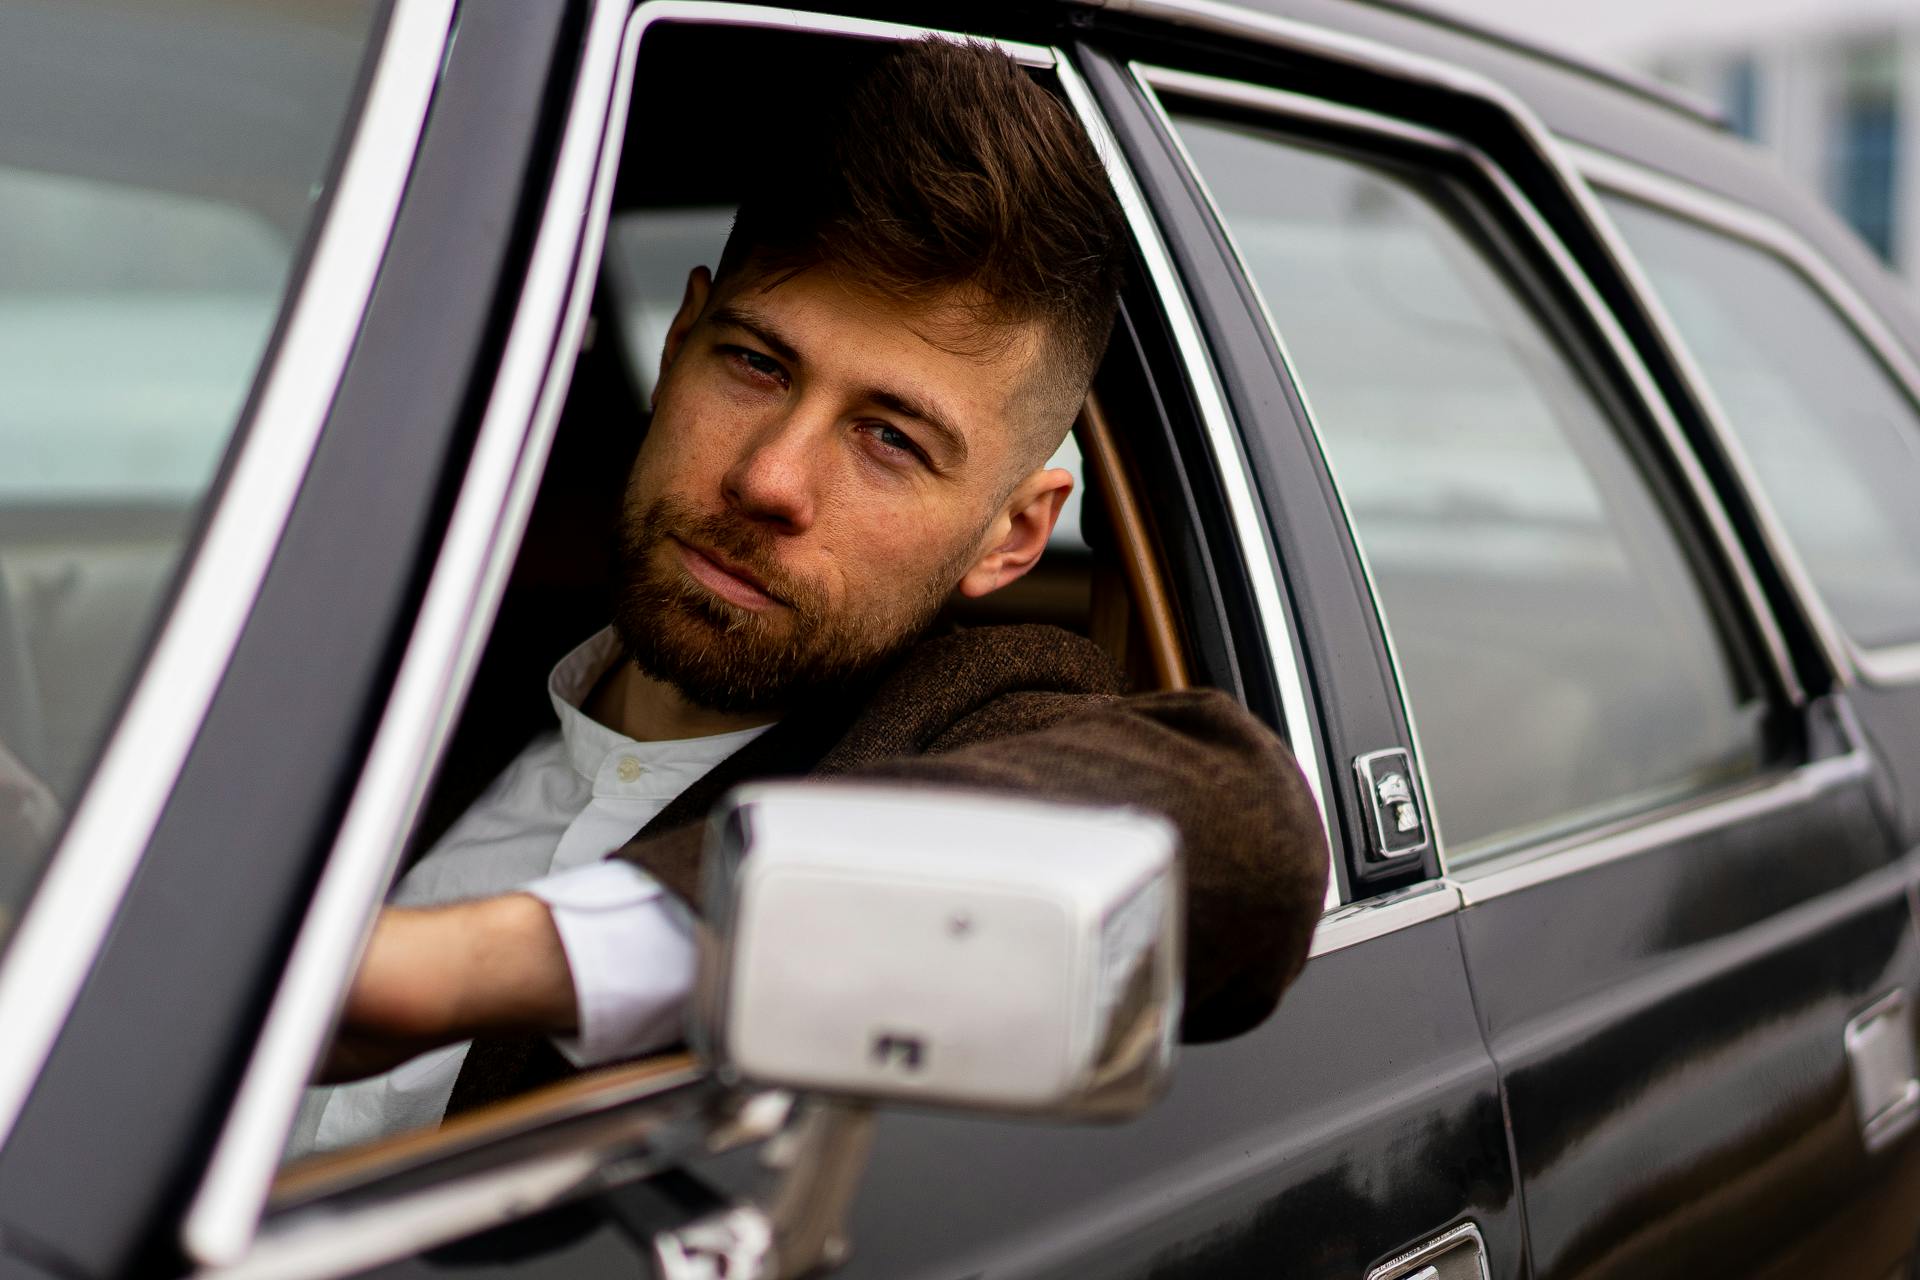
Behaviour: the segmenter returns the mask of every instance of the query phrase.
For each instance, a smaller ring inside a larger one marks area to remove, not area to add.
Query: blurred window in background
[[[1899,149],[1899,43],[1890,37],[1847,45],[1842,53],[1838,99],[1833,117],[1829,183],[1834,206],[1884,261],[1894,261],[1896,169]]]
[[[1729,128],[1750,141],[1759,138],[1761,79],[1757,62],[1751,54],[1741,54],[1731,59],[1725,69],[1723,79],[1723,97]]]
[[[1832,614],[1855,643],[1872,648],[1920,641],[1920,412],[1848,323],[1800,273],[1771,252],[1626,198],[1609,196],[1606,204],[1676,326],[1755,471],[1760,485]]]
[[[240,0],[0,0],[0,301],[0,833],[0,946],[4,943],[141,665],[246,404],[328,180],[377,14],[373,0],[264,5]]]
[[[1753,771],[1760,760],[1760,704],[1745,688],[1678,540],[1594,390],[1497,262],[1495,245],[1474,228],[1485,220],[1464,188],[1440,176],[1232,125],[1187,118],[1176,123],[1238,244],[1291,360],[1369,566],[1406,683],[1450,867],[1545,836],[1648,807]]]

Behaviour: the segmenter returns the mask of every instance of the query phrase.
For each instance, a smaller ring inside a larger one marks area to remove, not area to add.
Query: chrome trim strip
[[[1274,566],[1276,559],[1239,440],[1205,342],[1154,217],[1087,85],[1069,60],[1063,57],[1056,69],[1063,89],[1104,161],[1155,290],[1161,300],[1202,419],[1228,503],[1228,512],[1253,589],[1294,752],[1315,800],[1330,856],[1335,844],[1330,826],[1327,789],[1334,774],[1325,770],[1310,725],[1303,676],[1291,661],[1297,644]],[[1325,906],[1330,910],[1339,905],[1338,876],[1330,865]]]
[[[370,295],[411,167],[449,33],[453,0],[396,0],[329,211],[228,481],[142,677],[0,966],[0,1144],[4,1144],[119,908],[236,647],[309,465]]]
[[[1459,886],[1449,879],[1442,878],[1342,907],[1323,916],[1314,934],[1309,951],[1310,958],[1333,952],[1454,913],[1465,904]]]
[[[361,1272],[535,1213],[573,1198],[632,1182],[707,1149],[706,1135],[715,1113],[707,1104],[712,1090],[685,1077],[661,1082],[643,1096],[568,1120],[564,1141],[531,1144],[495,1166],[444,1181],[403,1177],[400,1189],[375,1183],[289,1208],[262,1229],[254,1247],[234,1264],[195,1271],[196,1280],[317,1280]]]
[[[1483,43],[1495,44],[1576,73],[1695,119],[1699,123],[1725,131],[1730,127],[1718,105],[1694,93],[1632,70],[1589,59],[1582,55],[1476,19],[1417,0],[1372,0],[1372,7],[1399,11],[1425,23],[1464,33]],[[1111,13],[1137,15],[1175,24],[1207,28],[1206,16],[1196,13],[1196,6],[1147,0],[1073,0],[1078,3]]]
[[[811,19],[789,11],[700,0],[657,0],[628,13],[627,0],[600,0],[592,18],[560,154],[515,321],[444,543],[372,748],[212,1160],[184,1221],[182,1239],[189,1256],[211,1265],[255,1264],[249,1257],[281,1151],[311,1068],[321,1053],[369,929],[470,683],[528,518],[563,400],[594,285],[624,136],[625,121],[641,37],[655,21],[678,20],[844,34],[855,38],[899,40],[941,32],[855,19]],[[1023,66],[1054,67],[1052,49],[1002,44]],[[570,212],[585,207],[584,223]]]
[[[949,30],[876,20],[808,13],[796,10],[718,0],[652,0],[639,6],[647,15],[648,21],[677,20],[712,24],[788,30],[797,33],[825,34],[880,41],[905,41],[931,35],[954,39],[977,38]],[[1053,69],[1061,60],[1052,48],[1013,41],[994,39],[984,41],[1009,55],[1020,65],[1038,69]]]
[[[1730,236],[1776,257],[1803,277],[1865,344],[1905,394],[1920,409],[1920,366],[1854,288],[1794,231],[1778,221],[1669,176],[1581,144],[1564,143],[1586,181]],[[1854,644],[1833,615],[1778,518],[1745,451],[1705,377],[1637,261],[1623,248],[1622,267],[1643,297],[1665,343],[1702,404],[1706,418],[1755,509],[1768,549],[1787,575],[1838,677],[1845,683],[1858,676],[1876,685],[1920,681],[1920,643],[1869,648]]]
[[[622,0],[602,0],[591,20],[570,114],[517,313],[456,506],[382,721],[211,1162],[183,1223],[182,1242],[189,1255],[204,1263],[230,1263],[245,1254],[261,1216],[278,1160],[313,1064],[318,1059],[425,790],[429,763],[438,759],[470,681],[530,509],[582,329],[608,210],[620,134],[606,122],[623,117],[633,61],[619,39],[627,15]]]
[[[1469,1221],[1453,1228],[1432,1239],[1373,1268],[1367,1274],[1366,1280],[1437,1280],[1441,1273],[1433,1261],[1464,1250],[1470,1252],[1473,1268],[1472,1275],[1478,1280],[1488,1280],[1489,1274],[1483,1237],[1475,1223]],[[1458,1280],[1468,1280],[1450,1265],[1445,1274]]]
[[[392,1201],[350,1214],[351,1230],[343,1230],[341,1220],[318,1212],[263,1235],[257,1248],[237,1262],[194,1273],[203,1280],[318,1280],[357,1273],[417,1253],[422,1240],[453,1240],[505,1223],[558,1202],[592,1182],[605,1156],[598,1149],[561,1149],[515,1165],[397,1195]]]
[[[1469,908],[1483,902],[1679,842],[1718,828],[1751,821],[1866,779],[1872,762],[1864,751],[1857,751],[1800,766],[1780,777],[1726,794],[1677,805],[1665,812],[1631,818],[1602,833],[1585,833],[1559,843],[1524,851],[1458,872],[1454,877]]]
[[[1254,110],[1310,119],[1348,129],[1379,133],[1431,148],[1458,152],[1465,149],[1456,136],[1383,114],[1292,91],[1141,62],[1128,64],[1137,81],[1147,90],[1149,96],[1192,169],[1191,160],[1159,96],[1161,91]]]
[[[1746,603],[1782,688],[1799,705],[1805,698],[1779,629],[1753,569],[1705,474],[1637,350],[1561,240],[1515,183],[1482,151],[1462,139],[1368,112],[1257,85],[1138,65],[1133,69],[1187,163],[1244,275],[1302,399],[1308,421],[1339,496],[1344,492],[1305,386],[1235,236],[1177,134],[1159,93],[1163,91],[1384,136],[1445,151],[1469,162],[1522,223],[1590,317],[1657,428]],[[1340,503],[1378,617],[1410,732],[1436,850],[1443,870],[1449,870],[1444,832],[1427,772],[1417,721],[1391,628],[1362,539],[1341,496]]]

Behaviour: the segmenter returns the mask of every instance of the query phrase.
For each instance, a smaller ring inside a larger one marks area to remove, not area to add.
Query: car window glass
[[[1676,538],[1594,392],[1470,227],[1464,195],[1441,179],[1236,125],[1186,117],[1177,126],[1235,239],[1291,358],[1369,566],[1397,654],[1452,865],[1544,833],[1644,807],[1752,769],[1758,760],[1758,710],[1741,695],[1737,670]]]
[[[1608,208],[1653,284],[1757,474],[1757,480],[1836,620],[1855,642],[1869,647],[1920,641],[1920,413],[1838,313],[1787,263],[1766,250],[1625,198],[1608,198]]]
[[[197,0],[73,3],[63,0],[0,0],[0,221],[6,247],[0,254],[0,478],[0,941],[2,945],[117,713],[256,375],[332,156],[378,7],[372,1],[265,7]]]

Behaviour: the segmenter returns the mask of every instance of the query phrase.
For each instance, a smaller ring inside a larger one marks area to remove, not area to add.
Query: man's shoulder
[[[834,730],[837,740],[819,764],[822,772],[837,773],[896,756],[917,756],[935,748],[1042,728],[1082,708],[1112,700],[1125,691],[1125,678],[1105,652],[1086,638],[1057,627],[1029,624],[949,628],[928,634],[891,664],[885,676],[858,705],[840,708],[845,730]]]
[[[1041,623],[947,628],[926,636],[912,649],[886,683],[889,688],[934,680],[985,695],[1021,692],[1052,692],[1112,696],[1125,692],[1125,678],[1113,660],[1090,639],[1059,627]]]

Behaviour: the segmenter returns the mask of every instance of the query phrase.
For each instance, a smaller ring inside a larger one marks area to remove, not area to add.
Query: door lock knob
[[[1372,815],[1369,852],[1374,861],[1387,861],[1418,853],[1430,844],[1426,818],[1407,750],[1395,748],[1366,754],[1353,761],[1363,800]]]

